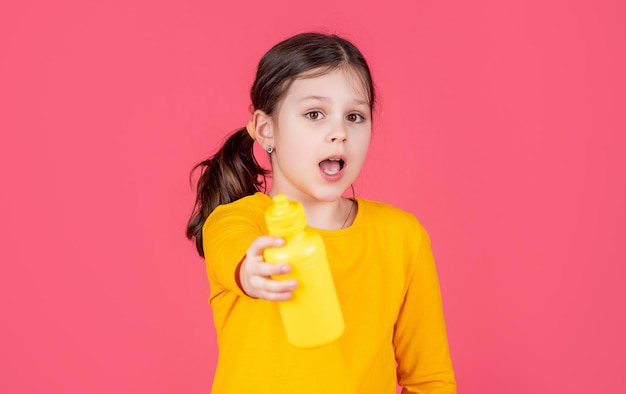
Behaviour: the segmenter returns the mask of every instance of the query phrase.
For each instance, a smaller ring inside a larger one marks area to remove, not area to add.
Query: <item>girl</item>
[[[375,92],[368,65],[359,50],[347,40],[333,35],[305,33],[290,38],[276,45],[261,59],[251,91],[253,114],[248,126],[235,132],[214,156],[198,165],[202,171],[197,187],[197,197],[186,235],[195,241],[199,254],[205,258],[211,292],[209,301],[213,310],[220,355],[211,393],[316,393],[395,394],[397,382],[403,388],[402,393],[456,393],[456,386],[449,354],[437,276],[427,233],[413,215],[388,205],[359,198],[341,197],[360,172],[370,142]],[[271,276],[289,273],[289,263],[271,264],[263,262],[263,249],[283,245],[283,239],[268,237],[263,215],[277,193],[302,202],[309,225],[323,237],[345,322],[345,331],[337,342],[311,349],[295,348],[286,341],[277,303],[290,299],[298,284],[290,280],[272,280]],[[264,193],[266,171],[254,159],[253,148],[255,141],[270,155],[272,183],[268,193]]]

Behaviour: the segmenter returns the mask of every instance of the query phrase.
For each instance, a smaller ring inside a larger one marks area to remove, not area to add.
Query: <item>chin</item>
[[[345,193],[349,188],[349,185],[344,187],[338,187],[338,185],[333,185],[333,187],[327,188],[323,188],[319,189],[310,196],[314,198],[319,201],[328,202],[332,202],[342,198]]]

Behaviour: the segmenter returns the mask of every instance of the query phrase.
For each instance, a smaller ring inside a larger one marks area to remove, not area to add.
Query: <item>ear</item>
[[[255,133],[256,139],[261,146],[265,151],[268,146],[274,146],[274,127],[271,116],[267,115],[264,111],[259,110],[255,110],[253,114],[253,119],[255,126]]]

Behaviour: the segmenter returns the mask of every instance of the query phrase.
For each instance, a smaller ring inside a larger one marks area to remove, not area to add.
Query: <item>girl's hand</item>
[[[297,286],[296,280],[274,280],[269,277],[275,275],[288,274],[291,270],[290,266],[285,263],[276,264],[272,263],[266,263],[263,258],[263,250],[270,247],[279,247],[284,245],[284,240],[280,238],[268,236],[261,236],[252,242],[240,267],[239,276],[239,281],[244,292],[250,297],[264,299],[274,301],[283,301],[291,298],[291,293]]]

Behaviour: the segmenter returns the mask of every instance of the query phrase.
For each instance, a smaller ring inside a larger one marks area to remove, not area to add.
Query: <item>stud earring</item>
[[[266,149],[267,153],[270,154],[274,151],[274,149],[270,144]]]

